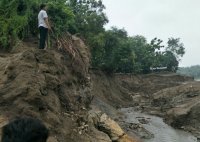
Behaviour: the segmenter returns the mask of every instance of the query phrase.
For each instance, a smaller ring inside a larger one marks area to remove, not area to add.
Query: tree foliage
[[[180,67],[177,72],[178,73],[184,75],[190,76],[194,77],[194,78],[199,80],[200,78],[200,65],[194,65],[196,66],[186,67]]]
[[[0,46],[7,47],[14,42],[15,42],[15,40],[18,36],[18,35],[26,26],[28,22],[29,13],[28,10],[28,6],[24,6],[28,3],[29,3],[29,0],[25,1],[19,0],[13,0],[9,1],[5,0],[2,0],[0,4]]]
[[[176,57],[179,61],[181,56],[182,57],[185,53],[185,49],[183,43],[180,43],[180,38],[169,38],[167,44],[169,45],[166,47],[166,51],[168,51],[172,52],[175,57],[176,55]]]
[[[155,38],[148,42],[146,38],[140,35],[134,36],[128,36],[126,29],[121,29],[114,27],[108,30],[105,30],[104,25],[109,22],[104,11],[105,7],[101,0],[9,0],[0,0],[0,47],[6,47],[13,46],[17,40],[22,39],[28,35],[36,36],[38,32],[37,17],[39,10],[39,5],[42,3],[47,3],[50,22],[54,31],[54,36],[59,37],[67,31],[73,34],[77,34],[83,38],[90,49],[92,55],[91,58],[92,67],[111,73],[115,72],[130,73],[149,73],[151,68],[160,67],[166,67],[170,71],[176,71],[181,58],[185,53],[185,49],[183,43],[181,43],[179,38],[169,38],[166,46],[163,46],[163,42],[161,39]]]
[[[164,56],[164,60],[163,64],[167,67],[169,71],[176,71],[178,68],[179,63],[180,59],[185,53],[185,49],[183,43],[180,42],[180,38],[169,38],[167,43],[167,47],[165,49]]]
[[[75,16],[75,21],[74,25],[70,29],[72,33],[77,33],[81,34],[85,39],[89,38],[89,37],[104,31],[104,27],[103,27],[108,21],[108,20],[104,12],[105,7],[102,2],[101,0],[68,0],[67,3],[67,4],[72,10]]]
[[[2,0],[0,4],[0,46],[5,47],[7,47],[13,45],[16,41],[16,40],[24,38],[26,35],[30,33],[36,35],[38,31],[37,16],[39,11],[39,7],[42,1],[38,0],[13,0],[9,1],[5,0]],[[48,1],[50,19],[53,23],[55,29],[54,29],[58,35],[63,31],[65,31],[69,29],[69,25],[73,23],[74,21],[74,16],[72,10],[68,7],[67,6],[64,1],[60,0],[61,1],[49,0]]]

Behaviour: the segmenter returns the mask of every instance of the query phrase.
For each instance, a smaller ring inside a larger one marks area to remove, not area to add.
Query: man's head
[[[40,7],[41,10],[47,10],[47,5],[45,4],[41,4]]]
[[[2,132],[2,138],[1,142],[46,142],[49,134],[48,130],[45,126],[40,120],[27,117],[25,118],[18,118],[8,124],[3,127]]]

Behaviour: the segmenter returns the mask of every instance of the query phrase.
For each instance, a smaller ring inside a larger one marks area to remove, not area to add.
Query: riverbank
[[[118,115],[115,108],[132,107],[139,111],[156,116],[163,118],[165,123],[183,131],[190,132],[199,139],[200,133],[199,135],[200,123],[199,114],[200,90],[200,83],[193,80],[192,78],[171,73],[159,74],[137,75],[125,74],[110,76],[107,77],[106,75],[99,73],[95,73],[92,78],[94,86],[94,105],[100,109],[101,111],[105,112],[111,116],[116,120],[119,120],[114,116]]]
[[[23,43],[17,48],[6,54],[0,54],[0,121],[0,127],[1,127],[17,116],[28,116],[37,118],[43,121],[50,131],[51,142],[75,142],[79,141],[84,142],[139,142],[142,137],[141,133],[135,133],[140,127],[133,125],[126,125],[123,130],[123,125],[119,124],[121,119],[125,115],[117,109],[128,107],[133,107],[138,111],[162,117],[167,124],[183,130],[192,132],[197,138],[199,135],[199,120],[200,116],[199,111],[200,87],[199,82],[195,82],[192,78],[171,73],[164,73],[140,75],[128,74],[118,74],[108,75],[100,71],[89,70],[89,53],[88,49],[80,38],[72,37],[73,48],[77,48],[77,59],[71,58],[66,52],[55,49],[47,50],[40,50],[36,48],[38,46],[31,43]],[[132,134],[125,130],[130,127],[133,129]],[[147,137],[151,137],[151,132],[146,132]]]
[[[150,115],[136,111],[134,108],[123,108],[125,109],[120,109],[120,111],[123,115],[122,119],[120,120],[121,122],[122,127],[124,127],[130,134],[132,130],[133,131],[138,134],[142,138],[143,142],[197,142],[197,138],[188,132],[183,132],[185,131],[175,129],[165,123],[162,118],[156,116]]]

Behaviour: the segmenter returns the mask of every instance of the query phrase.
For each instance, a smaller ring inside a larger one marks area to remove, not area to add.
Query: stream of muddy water
[[[164,123],[163,119],[155,116],[149,115],[134,111],[134,109],[132,108],[123,108],[125,109],[121,109],[121,111],[123,114],[125,123],[129,123],[132,124],[137,123],[141,123],[142,126],[143,127],[148,131],[152,133],[153,135],[153,137],[149,139],[143,139],[143,142],[197,142],[197,138],[192,135],[192,134],[179,130],[177,130],[173,128],[165,123]],[[143,123],[140,122],[143,120]]]

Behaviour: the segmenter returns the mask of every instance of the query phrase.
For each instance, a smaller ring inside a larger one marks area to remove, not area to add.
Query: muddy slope
[[[182,129],[190,132],[197,137],[200,138],[200,119],[199,114],[200,104],[200,82],[195,82],[192,78],[171,73],[164,73],[144,75],[118,74],[109,77],[98,72],[93,75],[94,86],[93,93],[96,99],[94,104],[98,106],[101,110],[111,114],[113,116],[118,116],[117,112],[108,110],[113,110],[112,106],[113,107],[117,108],[134,106],[138,110],[164,118],[167,123],[176,128]],[[103,104],[100,100],[104,100]],[[105,106],[105,102],[107,103]],[[115,114],[112,113],[115,112]]]
[[[56,137],[55,139],[60,142],[68,140],[69,141],[88,141],[93,138],[88,136],[88,137],[76,134],[81,131],[77,129],[82,126],[82,122],[86,112],[81,109],[87,108],[91,98],[89,87],[86,78],[87,71],[83,68],[81,69],[72,67],[71,61],[67,61],[70,59],[67,54],[63,54],[55,50],[40,50],[36,48],[36,45],[21,43],[17,49],[7,54],[1,54],[0,59],[0,115],[6,119],[12,119],[17,116],[29,116],[41,119],[47,126],[50,129],[52,137]],[[94,129],[94,133],[98,133],[98,130]],[[86,62],[85,67],[90,63]],[[82,46],[78,48],[83,48]]]
[[[102,100],[108,104],[117,108],[124,107],[136,106],[140,106],[144,105],[144,107],[151,102],[153,94],[162,90],[173,87],[181,85],[185,83],[193,81],[193,79],[189,77],[177,75],[177,74],[170,73],[160,74],[162,73],[156,74],[141,75],[123,74],[117,74],[110,76],[111,75],[106,75],[101,72],[95,71],[94,70],[91,74],[92,82],[93,86],[92,93],[98,99]]]
[[[90,53],[85,45],[79,38],[72,36],[72,47],[77,51],[74,57],[62,50],[53,49],[43,50],[36,49],[37,45],[32,42],[28,42],[19,44],[18,48],[14,49],[9,53],[0,53],[0,128],[16,117],[21,116],[29,116],[37,118],[43,121],[50,131],[50,137],[48,142],[113,142],[111,141],[120,142],[139,142],[136,140],[128,136],[120,127],[120,126],[107,115],[96,108],[91,109],[90,104],[94,97],[92,93],[92,84],[90,74],[88,73]]]
[[[180,76],[175,74],[156,74],[144,75],[118,74],[111,76],[98,71],[92,71],[88,72],[90,55],[88,49],[80,39],[72,36],[72,46],[77,50],[80,55],[74,56],[79,58],[73,58],[68,54],[62,51],[54,50],[40,50],[36,48],[38,46],[31,43],[21,43],[18,48],[14,49],[11,53],[4,53],[0,54],[0,128],[4,125],[7,120],[15,118],[17,116],[29,116],[38,118],[45,122],[51,133],[51,142],[63,142],[67,141],[72,142],[115,142],[138,142],[138,139],[134,139],[128,136],[113,119],[117,121],[121,114],[117,110],[117,108],[126,107],[133,107],[146,112],[164,117],[168,123],[175,127],[191,131],[198,136],[199,129],[199,91],[200,93],[199,83],[194,82],[192,78]]]

